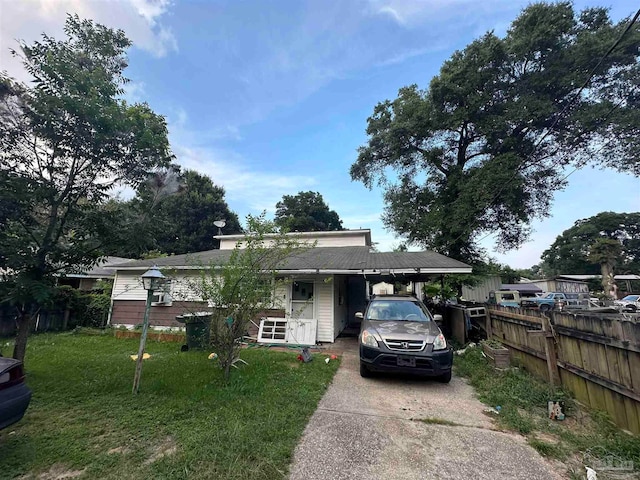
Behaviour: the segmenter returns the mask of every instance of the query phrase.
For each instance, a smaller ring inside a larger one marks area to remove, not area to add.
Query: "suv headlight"
[[[364,330],[362,333],[361,337],[361,341],[363,345],[375,348],[379,348],[379,344],[378,341],[375,336],[372,332],[368,330]]]
[[[444,336],[441,332],[435,339],[433,345],[433,350],[439,350],[446,349],[447,347],[446,341]]]

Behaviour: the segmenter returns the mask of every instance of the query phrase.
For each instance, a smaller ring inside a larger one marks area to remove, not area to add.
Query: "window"
[[[271,307],[274,303],[274,285],[272,279],[261,279],[257,281],[256,289],[262,298],[259,303],[266,307]]]
[[[424,310],[422,306],[416,302],[408,300],[379,300],[371,302],[368,308],[366,318],[369,320],[400,321],[404,320],[411,321],[429,322],[431,318],[430,314]]]
[[[261,322],[259,330],[258,341],[264,343],[286,343],[287,320],[283,318],[264,318]]]
[[[315,310],[314,305],[314,282],[294,281],[291,287],[291,310],[290,314],[292,318],[303,319],[313,319]]]

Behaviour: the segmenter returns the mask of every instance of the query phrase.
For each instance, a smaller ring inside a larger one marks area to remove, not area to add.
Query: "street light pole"
[[[154,292],[165,278],[163,274],[154,266],[142,275],[143,286],[147,292],[147,296],[144,316],[142,333],[136,362],[136,366],[132,391],[133,395],[139,393],[139,387],[142,370],[142,366],[147,334],[149,325],[149,314]]]

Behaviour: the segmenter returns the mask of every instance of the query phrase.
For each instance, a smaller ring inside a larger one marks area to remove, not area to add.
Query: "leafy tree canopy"
[[[620,273],[630,272],[635,273],[640,272],[640,212],[626,213],[603,212],[589,218],[578,220],[574,225],[559,235],[551,246],[543,252],[542,257],[543,263],[542,268],[547,275],[568,274],[601,274],[601,264],[608,262],[616,263],[616,270]]]
[[[60,41],[46,35],[31,45],[22,45],[14,54],[22,59],[25,67],[34,80],[28,87],[4,75],[0,76],[0,223],[0,268],[4,269],[12,287],[8,295],[21,309],[14,357],[23,358],[28,334],[36,309],[51,296],[55,276],[60,272],[76,271],[91,265],[109,250],[118,237],[113,230],[119,221],[117,209],[103,208],[113,186],[124,184],[138,186],[155,168],[167,166],[171,160],[165,119],[152,111],[147,104],[128,104],[121,97],[126,80],[122,73],[127,65],[126,50],[131,44],[123,33],[70,15],[65,24],[66,39]]]
[[[174,179],[176,194],[158,198],[158,185],[155,177],[140,187],[135,198],[124,206],[125,214],[148,224],[147,236],[135,239],[116,253],[123,256],[137,257],[150,250],[156,250],[168,254],[181,254],[209,250],[218,247],[218,242],[212,237],[218,234],[219,228],[213,224],[218,220],[224,220],[226,224],[222,230],[223,234],[236,234],[242,231],[237,214],[230,209],[224,198],[225,192],[223,188],[214,184],[209,177],[192,170],[181,171],[179,166],[173,165],[168,174]],[[161,179],[161,184],[169,183],[165,179]]]
[[[386,225],[413,243],[470,263],[483,254],[477,243],[480,235],[495,233],[500,249],[515,248],[528,238],[530,219],[547,216],[553,194],[565,185],[563,167],[590,164],[640,175],[638,128],[640,124],[639,61],[640,31],[636,23],[618,45],[600,64],[605,52],[620,38],[629,20],[613,23],[605,8],[586,9],[578,14],[569,2],[531,4],[515,19],[503,39],[489,32],[446,61],[425,91],[413,85],[399,89],[398,98],[378,103],[367,123],[368,142],[359,149],[359,154],[349,173],[370,188],[376,182],[385,188],[386,211],[383,218]],[[590,78],[587,89],[581,91],[581,86]]]
[[[299,192],[296,196],[285,195],[282,200],[276,204],[275,222],[277,226],[288,231],[308,232],[309,231],[328,231],[343,230],[342,222],[337,214],[334,210],[330,210],[320,193],[309,191],[307,192]]]

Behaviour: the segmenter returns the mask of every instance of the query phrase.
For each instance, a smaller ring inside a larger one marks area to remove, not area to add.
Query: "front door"
[[[314,283],[305,281],[294,281],[291,287],[291,296],[287,336],[287,343],[303,345],[311,345],[315,344],[317,327],[315,316],[315,308]]]

